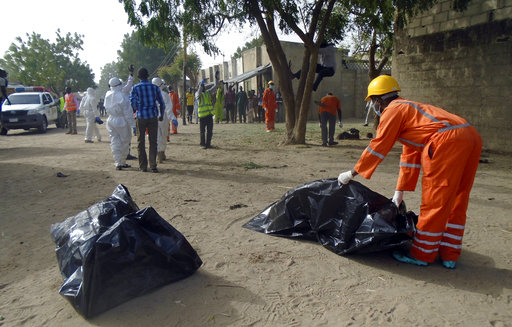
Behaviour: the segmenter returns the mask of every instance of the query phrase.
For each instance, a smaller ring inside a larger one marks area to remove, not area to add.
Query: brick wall
[[[465,118],[478,129],[483,139],[485,149],[503,152],[512,153],[512,107],[512,0],[473,0],[466,11],[460,13],[450,10],[450,1],[441,1],[429,11],[416,17],[404,28],[395,30],[395,48],[393,56],[393,75],[398,81],[402,89],[401,95],[409,99],[436,105]]]

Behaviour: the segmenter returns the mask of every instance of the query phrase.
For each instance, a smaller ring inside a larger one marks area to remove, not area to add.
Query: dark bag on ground
[[[159,287],[184,278],[192,274],[201,266],[202,262],[198,255],[182,234],[174,228],[151,207],[140,210],[131,197],[126,187],[119,185],[110,197],[67,219],[63,222],[51,225],[51,235],[56,245],[56,255],[64,282],[59,293],[69,300],[77,311],[86,318],[91,317]]]
[[[339,186],[337,179],[329,179],[310,182],[287,192],[281,199],[268,207],[243,226],[248,229],[277,236],[310,240],[320,242],[323,246],[339,255],[351,253],[375,252],[403,245],[410,241],[415,227],[414,220],[417,216],[412,212],[406,213],[406,208],[403,201],[399,209],[387,198],[354,181],[346,185]]]

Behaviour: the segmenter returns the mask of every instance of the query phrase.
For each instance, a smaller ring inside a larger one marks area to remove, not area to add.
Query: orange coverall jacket
[[[264,92],[262,99],[262,106],[265,110],[265,114],[266,130],[268,131],[273,130],[275,129],[274,124],[275,126],[275,116],[276,110],[278,107],[275,94],[270,88],[267,88]]]
[[[396,190],[407,191],[414,191],[420,174],[420,169],[423,169],[422,188],[422,200],[415,237],[410,252],[415,258],[427,262],[433,262],[438,253],[444,261],[457,261],[460,254],[470,192],[478,165],[482,143],[479,133],[465,119],[434,106],[397,98],[390,103],[382,112],[376,136],[364,151],[354,169],[365,178],[369,179],[377,167],[391,149],[397,140],[403,144],[400,162],[400,170]]]

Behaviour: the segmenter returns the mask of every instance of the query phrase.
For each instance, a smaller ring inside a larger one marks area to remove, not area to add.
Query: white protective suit
[[[96,121],[96,117],[100,116],[97,108],[99,100],[96,96],[94,89],[89,87],[87,90],[87,94],[82,98],[80,105],[80,110],[83,114],[85,118],[86,122],[86,126],[85,141],[92,141],[93,136],[96,136],[97,140],[101,143],[101,135],[98,128]]]
[[[131,141],[131,130],[129,127],[129,119],[133,119],[133,112],[129,100],[123,93],[123,88],[121,83],[117,84],[109,83],[111,86],[111,90],[106,93],[104,103],[106,111],[109,116],[107,120],[106,126],[110,136],[111,144],[111,149],[114,159],[116,167],[124,166],[126,163],[126,158],[128,154],[130,141]]]
[[[167,138],[169,134],[168,126],[170,121],[176,119],[176,118],[173,112],[173,104],[168,92],[164,91],[166,87],[162,80],[159,78],[153,78],[152,83],[156,85],[160,88],[163,100],[164,100],[165,106],[163,120],[158,122],[157,148],[157,152],[165,152],[167,143]]]
[[[126,109],[126,112],[125,117],[127,117],[127,121],[128,125],[127,126],[129,130],[130,134],[131,134],[133,130],[136,126],[135,118],[134,117],[133,110],[130,104],[129,109],[130,110]],[[129,97],[133,84],[133,80],[134,80],[133,76],[130,75],[126,83],[122,88],[122,91],[124,96],[129,103]]]

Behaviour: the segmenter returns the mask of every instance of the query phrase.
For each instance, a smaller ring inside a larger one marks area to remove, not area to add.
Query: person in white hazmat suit
[[[129,97],[133,84],[133,73],[134,67],[130,64],[129,69],[130,74],[126,83],[122,88],[123,95],[129,103]],[[133,114],[133,110],[130,105],[129,111],[128,108],[126,114],[128,125],[127,123],[127,127],[130,133],[134,132],[133,133],[134,137],[136,134],[136,126],[135,119]],[[128,153],[126,159],[129,160],[133,160],[137,158],[131,155],[130,152],[131,142],[129,142],[128,147]],[[121,82],[122,84],[122,79]]]
[[[166,87],[165,83],[158,77],[152,78],[152,84],[158,86],[161,91],[162,97],[165,103],[164,116],[162,121],[158,121],[157,149],[157,157],[158,163],[162,163],[166,158],[165,153],[167,142],[167,136],[169,135],[169,131],[168,126],[170,121],[177,120],[173,112],[173,105],[169,94],[165,91]]]
[[[96,96],[95,90],[93,88],[89,87],[86,94],[82,99],[80,105],[80,110],[83,114],[86,121],[85,143],[93,143],[93,137],[96,136],[97,141],[101,143],[101,135],[98,128],[97,124],[104,124],[99,117],[99,112],[97,107],[99,102],[99,100]]]
[[[126,164],[126,160],[129,150],[129,146],[131,139],[131,128],[129,128],[129,120],[133,118],[133,112],[128,98],[124,95],[122,83],[120,79],[116,77],[109,79],[110,91],[106,92],[104,103],[107,114],[109,115],[106,126],[110,136],[111,144],[111,150],[114,158],[116,169],[121,170],[124,168],[129,168],[130,166]]]

